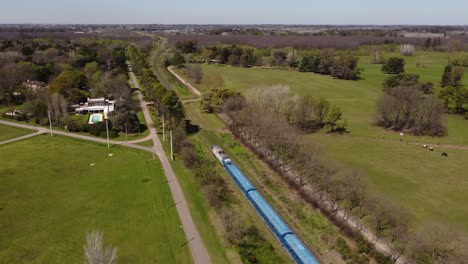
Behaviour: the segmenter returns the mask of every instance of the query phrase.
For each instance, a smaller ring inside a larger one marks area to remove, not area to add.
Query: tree
[[[390,57],[382,67],[382,71],[388,74],[399,74],[405,72],[404,68],[405,62],[403,58],[393,57],[391,59]]]
[[[342,125],[339,125],[338,123],[342,118],[342,113],[339,107],[334,106],[331,110],[327,117],[326,124],[330,129],[330,132],[335,132],[339,131],[340,132],[344,132],[345,129],[346,131],[346,124]]]
[[[203,76],[203,71],[200,65],[198,64],[193,64],[189,66],[188,71],[188,75],[193,78],[196,84],[200,84],[202,80]]]
[[[174,91],[167,91],[161,102],[165,110],[165,113],[168,113],[169,115],[170,122],[172,122],[172,118],[174,118],[179,121],[185,116],[182,104]]]
[[[337,60],[335,60],[334,64],[331,68],[331,74],[332,76],[340,79],[351,80],[356,80],[360,77],[361,69],[358,69],[357,66],[359,60],[357,57],[349,56],[342,56]]]
[[[84,73],[79,71],[73,70],[69,70],[63,72],[57,77],[50,82],[49,89],[50,93],[58,93],[62,95],[66,98],[73,96],[71,95],[76,95],[76,91],[81,91],[86,92],[88,88],[88,83],[89,85],[88,79]],[[81,101],[77,101],[76,97],[69,101],[74,103],[78,103]]]
[[[181,53],[195,53],[197,50],[197,41],[195,40],[187,40],[183,41],[178,41],[175,46]]]
[[[117,264],[117,248],[110,246],[104,249],[103,246],[103,236],[102,232],[93,231],[86,234],[86,243],[84,246],[84,252],[86,264]]]
[[[54,94],[48,94],[47,101],[48,107],[48,111],[49,111],[51,115],[52,121],[55,125],[57,125],[61,124],[63,120],[67,115],[67,105],[66,101],[63,96],[57,93],[52,93]]]
[[[452,85],[452,74],[453,66],[450,64],[444,68],[444,72],[442,76],[441,82],[440,83],[442,87],[444,87]]]
[[[414,52],[415,48],[414,45],[410,44],[402,44],[400,47],[400,53],[404,55],[405,56],[412,56]]]
[[[180,67],[184,64],[186,63],[186,61],[184,57],[185,56],[182,56],[179,52],[175,52],[172,58],[171,59],[171,64],[175,66]]]
[[[373,50],[371,54],[371,63],[374,64],[383,64],[385,63],[385,59],[380,50]]]
[[[427,38],[425,41],[424,46],[424,50],[426,50],[426,51],[430,49],[431,47],[432,40],[431,38]]]
[[[454,229],[439,223],[431,222],[433,223],[428,223],[420,227],[417,231],[414,238],[408,243],[408,251],[410,256],[418,263],[451,263],[458,264],[466,263],[467,242],[465,237],[462,237],[460,231]]]
[[[115,105],[115,111],[109,113],[109,117],[114,127],[123,132],[135,133],[139,131],[140,122],[136,113],[132,108],[133,108],[129,100],[118,100]]]
[[[317,118],[317,121],[321,124],[325,124],[325,119],[328,115],[329,114],[330,106],[331,105],[329,101],[322,97],[318,101],[315,105],[314,111]]]
[[[104,97],[112,99],[123,99],[125,100],[130,98],[131,90],[128,84],[128,80],[126,76],[122,74],[115,76],[108,72],[106,72],[102,78],[97,82],[93,88],[91,93],[93,97]]]
[[[423,135],[440,136],[445,135],[446,131],[443,116],[443,104],[433,95],[425,96],[417,87],[413,87],[398,86],[388,91],[381,96],[377,103],[377,124],[383,127],[392,129],[398,131],[405,130],[418,135]]]
[[[464,113],[464,109],[463,105],[468,104],[468,88],[460,86],[445,86],[440,92],[439,97],[444,100],[445,106],[449,107],[450,103],[455,105],[455,109],[457,113]]]

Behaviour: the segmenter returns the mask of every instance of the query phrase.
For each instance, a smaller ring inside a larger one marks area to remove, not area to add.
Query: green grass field
[[[26,129],[19,128],[0,124],[0,142],[3,141],[14,138],[26,135],[32,133],[33,131]]]
[[[83,248],[86,232],[97,229],[103,231],[105,244],[111,244],[118,248],[118,263],[192,263],[191,256],[187,246],[183,246],[186,241],[175,207],[161,167],[151,154],[125,148],[116,147],[109,149],[102,145],[58,137],[40,136],[0,147],[0,229],[3,233],[0,237],[0,263],[84,263]]]
[[[337,159],[353,167],[358,168],[365,172],[368,176],[369,190],[375,193],[384,194],[403,205],[413,217],[415,224],[423,222],[426,218],[455,225],[464,229],[468,232],[468,179],[465,172],[468,171],[468,150],[446,149],[438,147],[432,152],[417,145],[404,143],[400,144],[366,139],[359,139],[346,136],[319,134],[310,135],[310,140],[323,147],[329,159]],[[449,156],[445,158],[441,156],[441,152],[447,152]]]
[[[352,136],[394,139],[398,139],[399,133],[386,131],[374,125],[376,100],[382,93],[381,83],[387,76],[380,71],[381,65],[369,64],[369,57],[361,57],[359,67],[363,68],[362,79],[357,81],[350,81],[334,79],[330,76],[286,70],[256,69],[250,69],[237,67],[210,65],[203,65],[204,76],[218,74],[223,78],[226,88],[242,92],[254,87],[281,84],[289,85],[293,93],[300,95],[310,95],[318,98],[323,96],[341,108]],[[431,81],[438,84],[448,59],[447,54],[441,53],[418,52],[414,57],[406,57],[406,72],[420,74],[420,81]],[[448,136],[438,138],[406,136],[411,140],[425,142],[468,145],[468,121],[459,116],[453,115],[447,115]],[[206,90],[202,83],[196,87],[202,91]],[[468,69],[463,82],[468,84]],[[397,56],[397,54],[385,54],[386,57]],[[417,62],[422,66],[416,67]]]
[[[369,57],[361,57],[359,67],[365,68],[360,81],[346,81],[334,79],[328,76],[286,70],[252,69],[225,66],[203,65],[204,75],[219,74],[223,78],[226,88],[244,92],[253,87],[277,84],[287,84],[295,94],[327,98],[342,109],[349,126],[350,133],[345,136],[336,136],[320,133],[304,136],[304,143],[313,143],[321,145],[324,155],[361,170],[369,177],[369,191],[383,194],[407,207],[413,216],[415,225],[427,218],[437,220],[460,227],[468,231],[468,195],[468,184],[465,171],[468,171],[468,150],[444,149],[436,146],[433,153],[416,145],[394,142],[386,142],[381,140],[400,140],[399,133],[386,131],[373,124],[375,113],[375,102],[382,92],[381,83],[387,76],[380,71],[380,65],[369,64]],[[413,57],[405,58],[407,73],[419,73],[421,81],[431,81],[437,84],[447,63],[447,54],[419,52]],[[468,145],[468,121],[457,115],[447,115],[448,135],[440,138],[403,136],[403,142],[415,142],[437,144]],[[204,127],[216,127],[216,122],[202,114],[196,112],[190,116]],[[441,152],[447,152],[450,156],[444,159],[440,156]],[[468,72],[463,82],[468,85]],[[185,107],[192,112],[194,105]],[[397,54],[384,54],[387,58]],[[423,66],[416,68],[416,62]],[[206,90],[201,84],[199,90]]]

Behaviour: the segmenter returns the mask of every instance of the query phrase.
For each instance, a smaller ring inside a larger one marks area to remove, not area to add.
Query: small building
[[[100,98],[88,98],[86,103],[83,104],[78,106],[75,110],[76,115],[77,114],[92,113],[102,113],[104,114],[104,118],[108,118],[107,114],[113,111],[114,111],[115,105],[115,101],[111,101],[102,97]]]
[[[23,82],[23,86],[24,86],[30,90],[36,92],[40,90],[46,89],[47,88],[47,84],[45,82],[35,81],[28,80],[25,82]]]

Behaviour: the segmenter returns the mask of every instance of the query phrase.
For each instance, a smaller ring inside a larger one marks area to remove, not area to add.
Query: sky
[[[0,23],[26,23],[81,24],[373,24],[377,25],[392,24],[468,25],[468,0],[318,0],[192,0],[41,0],[0,0]]]

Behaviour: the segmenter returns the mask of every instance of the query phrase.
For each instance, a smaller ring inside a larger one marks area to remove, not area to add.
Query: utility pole
[[[171,157],[171,161],[175,160],[174,159],[173,152],[173,143],[172,130],[170,130],[170,145]]]
[[[105,119],[106,126],[107,140],[107,145],[109,149],[110,147],[109,137],[108,124],[108,119]]]
[[[126,137],[126,141],[128,141],[128,134],[127,129],[127,125],[125,122],[125,127]]]
[[[162,130],[163,136],[162,139],[163,137],[163,142],[165,142],[165,129],[164,118],[164,114],[162,117]]]
[[[48,116],[50,128],[50,135],[53,136],[53,132],[52,127],[51,118],[50,111],[48,111]]]

